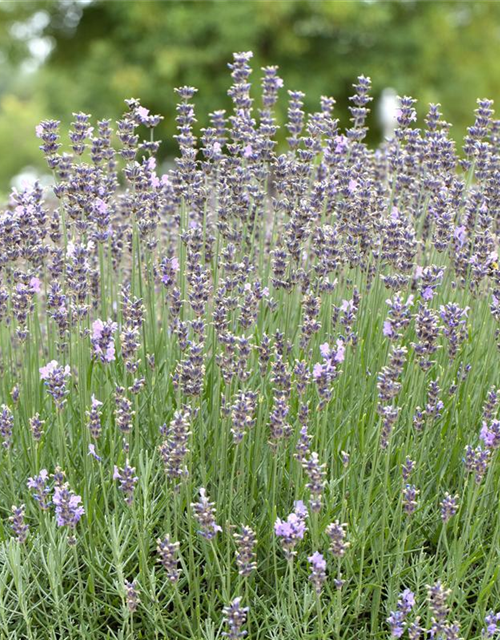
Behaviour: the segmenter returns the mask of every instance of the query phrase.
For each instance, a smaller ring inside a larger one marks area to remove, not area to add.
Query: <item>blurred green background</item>
[[[348,122],[347,101],[355,77],[362,73],[372,77],[375,102],[385,87],[393,87],[401,95],[411,95],[419,99],[419,115],[424,115],[427,102],[441,102],[446,120],[453,122],[453,133],[458,139],[472,120],[476,97],[500,97],[500,3],[408,0],[348,0],[190,1],[106,0],[21,2],[0,0],[0,192],[7,192],[11,178],[26,167],[44,168],[33,127],[42,119],[52,117],[69,124],[72,112],[81,110],[100,118],[117,118],[124,109],[123,99],[134,96],[153,112],[165,115],[158,137],[168,141],[174,130],[175,102],[173,88],[186,83],[200,88],[195,100],[199,127],[206,125],[207,112],[230,105],[226,93],[230,80],[227,65],[233,51],[254,50],[254,83],[258,82],[262,65],[278,64],[287,89],[299,89],[307,93],[306,107],[316,109],[320,95],[331,95],[337,99],[336,114],[344,125]],[[164,158],[176,152],[171,140],[161,146]],[[381,139],[375,116],[371,119],[373,143]],[[287,102],[281,97],[279,119],[284,120]]]

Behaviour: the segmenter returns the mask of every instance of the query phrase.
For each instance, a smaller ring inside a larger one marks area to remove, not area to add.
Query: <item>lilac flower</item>
[[[118,480],[119,484],[119,488],[124,494],[126,504],[130,506],[133,503],[135,486],[139,478],[133,474],[135,474],[135,468],[129,466],[127,459],[125,465],[125,467],[119,468],[116,464],[114,467],[113,480]]]
[[[32,277],[29,282],[31,289],[34,293],[41,293],[41,280],[37,277]]]
[[[137,583],[135,580],[131,582],[125,580],[124,585],[126,602],[128,610],[133,613],[137,610],[140,600],[137,589]]]
[[[44,421],[40,419],[39,413],[37,413],[29,420],[31,433],[35,442],[40,442],[43,432],[43,427],[45,423]]]
[[[410,456],[407,456],[402,466],[402,472],[403,480],[406,482],[409,478],[415,467],[415,462],[408,457]]]
[[[184,462],[189,450],[187,447],[190,433],[190,411],[176,411],[169,425],[165,430],[165,440],[159,447],[160,453],[163,459],[166,475],[172,479],[181,479],[188,477],[188,470]]]
[[[233,436],[233,440],[235,444],[239,444],[243,439],[246,432],[252,429],[255,423],[255,419],[254,415],[256,406],[257,394],[252,392],[239,392],[232,407],[232,411],[231,415],[232,419],[232,423],[231,432]]]
[[[199,491],[200,497],[198,503],[190,503],[200,526],[199,534],[208,540],[212,540],[216,535],[217,533],[222,531],[222,528],[216,524],[214,503],[210,502],[206,495],[206,489],[201,487]]]
[[[454,237],[458,244],[460,248],[464,246],[467,237],[466,228],[464,225],[459,225],[461,226],[456,227],[454,231]]]
[[[130,400],[123,395],[126,390],[121,387],[117,387],[116,392],[116,398],[115,421],[120,431],[125,435],[129,433],[132,429],[135,413],[132,409],[132,404]]]
[[[424,635],[425,631],[420,625],[420,619],[418,616],[415,621],[407,626],[408,632],[408,636],[409,640],[418,640]]]
[[[7,449],[11,444],[12,434],[14,423],[14,417],[10,408],[6,405],[2,404],[0,408],[0,435],[3,439],[2,446]]]
[[[443,332],[449,341],[449,352],[450,358],[455,359],[459,348],[466,338],[467,332],[467,328],[466,324],[469,307],[463,309],[454,303],[440,306],[440,316],[444,323]]]
[[[444,498],[440,504],[441,508],[441,517],[444,523],[448,522],[458,511],[458,495],[453,496],[446,491]]]
[[[416,511],[418,504],[417,499],[419,491],[415,486],[407,483],[403,489],[403,508],[404,512],[408,515],[412,515]]]
[[[316,452],[312,452],[309,457],[302,461],[302,466],[309,480],[306,484],[306,488],[309,489],[311,495],[310,502],[311,510],[317,512],[321,510],[321,501],[322,495],[326,481],[325,480],[326,470],[325,472],[326,463],[320,464],[318,455]]]
[[[500,635],[500,613],[495,614],[492,610],[485,617],[485,626],[482,630],[482,636],[486,638],[492,638],[496,635]]]
[[[88,447],[88,455],[91,455],[96,461],[101,462],[102,460],[102,458],[97,454],[96,449],[94,444],[89,444]]]
[[[66,396],[68,393],[66,386],[67,379],[69,378],[71,373],[69,365],[64,366],[60,366],[56,360],[52,360],[46,365],[39,369],[41,379],[47,388],[48,392],[53,398],[58,409],[62,408],[66,401]]]
[[[341,451],[341,459],[343,467],[346,468],[349,466],[350,460],[350,454],[344,451]]]
[[[81,504],[82,498],[71,491],[68,484],[66,483],[55,487],[53,498],[53,502],[55,510],[58,527],[68,527],[72,535],[68,539],[68,544],[75,544],[76,542],[73,533],[78,522],[85,513],[85,509]]]
[[[496,449],[500,447],[500,421],[496,420],[492,420],[489,427],[486,422],[484,422],[480,433],[480,438],[489,449]]]
[[[388,625],[389,623],[391,633],[391,637],[396,638],[400,638],[403,634],[405,629],[404,620],[405,616],[400,610],[395,612],[391,612],[390,616],[387,619]]]
[[[103,404],[92,394],[91,401],[91,406],[90,410],[85,413],[88,417],[88,427],[91,435],[94,439],[98,439],[101,434],[101,427],[100,408]]]
[[[491,456],[491,452],[488,448],[484,449],[480,446],[473,448],[468,444],[465,450],[465,457],[464,459],[466,471],[475,474],[475,479],[476,483],[480,484],[485,474],[489,464]]]
[[[277,517],[274,527],[274,531],[277,537],[281,539],[281,544],[283,548],[286,558],[290,561],[296,553],[294,549],[299,540],[302,540],[307,529],[305,519],[307,511],[300,500],[296,505],[294,511],[288,516],[286,522]]]
[[[171,542],[170,538],[167,534],[164,539],[158,538],[157,541],[157,552],[159,556],[159,560],[163,566],[167,573],[167,576],[170,582],[174,583],[178,581],[180,573],[178,566],[178,560],[179,542]]]
[[[498,406],[500,391],[493,386],[489,390],[486,397],[483,407],[483,419],[486,424],[492,420]]]
[[[28,535],[29,529],[28,525],[24,522],[25,514],[25,505],[22,505],[19,507],[12,506],[12,516],[8,517],[11,523],[11,527],[16,537],[17,543],[23,544],[26,540]]]
[[[238,567],[238,572],[240,576],[248,577],[256,569],[257,565],[255,560],[256,556],[254,550],[257,543],[255,532],[249,527],[242,525],[240,532],[233,535],[236,542],[237,549],[236,554],[236,563]]]
[[[229,605],[224,607],[223,611],[228,629],[228,631],[222,634],[230,640],[237,640],[244,637],[248,633],[242,629],[243,625],[245,624],[248,611],[248,607],[241,607],[241,597],[237,597]]]
[[[330,546],[330,550],[335,557],[340,558],[344,556],[350,544],[347,540],[347,533],[346,535],[347,524],[343,523],[342,524],[337,520],[326,527],[326,533],[330,539],[331,542]]]
[[[115,360],[115,351],[113,335],[116,331],[118,327],[117,323],[111,321],[103,322],[100,318],[92,323],[92,338],[91,340],[95,356],[103,363],[108,363]]]
[[[313,437],[309,435],[308,430],[305,424],[300,430],[295,452],[294,456],[299,462],[303,463],[307,458],[310,452],[310,444]]]
[[[386,303],[390,308],[388,314],[389,317],[384,321],[383,328],[383,335],[387,337],[392,341],[400,339],[403,335],[401,332],[410,324],[411,318],[411,310],[414,300],[414,296],[410,295],[405,303],[399,293],[394,296],[394,299],[387,299]]]
[[[431,586],[427,585],[427,590],[429,606],[433,614],[430,632],[432,638],[446,629],[446,619],[449,613],[449,608],[446,602],[451,590],[445,588],[443,584],[439,581]]]
[[[176,275],[179,270],[179,263],[178,258],[174,257],[172,258],[163,258],[160,264],[161,281],[167,290],[173,287],[176,281]]]
[[[320,404],[320,408],[331,398],[331,383],[336,379],[339,374],[338,366],[344,361],[345,355],[345,344],[343,340],[337,339],[336,348],[331,348],[329,344],[325,343],[320,346],[320,352],[324,362],[322,363],[317,363],[313,366],[313,370],[312,374],[317,386],[318,392],[321,398]]]
[[[307,558],[310,564],[311,572],[309,579],[313,585],[315,591],[318,595],[322,592],[323,585],[326,579],[326,562],[322,554],[317,551]]]
[[[34,498],[38,503],[42,510],[47,510],[51,503],[49,498],[50,488],[47,483],[48,483],[49,474],[46,469],[42,469],[38,475],[28,479],[27,486],[32,492]]]

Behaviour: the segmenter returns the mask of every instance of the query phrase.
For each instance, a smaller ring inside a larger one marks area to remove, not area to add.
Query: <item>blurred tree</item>
[[[0,145],[6,145],[5,121],[13,116],[5,107],[5,95],[12,94],[20,102],[24,116],[47,114],[69,123],[72,111],[84,111],[99,117],[119,117],[125,97],[137,97],[152,111],[166,116],[159,133],[168,143],[163,146],[163,154],[171,154],[175,104],[174,87],[186,84],[198,87],[196,106],[199,126],[205,126],[208,111],[229,107],[227,65],[233,51],[254,50],[254,83],[258,83],[261,65],[279,64],[286,88],[306,91],[306,107],[316,108],[320,95],[333,95],[337,101],[337,115],[345,125],[348,121],[347,105],[352,83],[360,73],[372,76],[375,99],[385,87],[394,87],[400,95],[407,94],[418,97],[422,116],[429,101],[442,102],[445,117],[453,123],[455,134],[460,137],[471,120],[476,97],[497,97],[500,93],[500,56],[492,54],[500,49],[500,5],[486,2],[426,2],[422,0],[367,1],[305,0],[268,2],[199,0],[189,2],[78,0],[44,1],[0,4]],[[4,188],[12,171],[36,159],[17,153],[12,162],[0,167],[0,187]],[[281,99],[279,119],[285,120],[286,99]],[[33,155],[38,145],[32,138]]]

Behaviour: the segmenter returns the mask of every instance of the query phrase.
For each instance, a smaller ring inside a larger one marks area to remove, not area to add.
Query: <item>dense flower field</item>
[[[322,97],[318,112],[304,114],[301,91],[288,91],[288,149],[279,156],[273,140],[278,127],[272,111],[283,85],[275,67],[263,68],[258,108],[251,97],[249,53],[239,53],[231,64],[233,113],[215,112],[199,139],[194,134],[196,89],[177,88],[178,159],[164,176],[157,171],[155,130],[161,119],[132,98],[117,125],[78,112],[67,136],[56,121],[43,121],[35,131],[55,180],[51,194],[37,187],[14,193],[0,216],[0,436],[0,636],[8,639],[255,638],[265,639],[330,638],[490,639],[500,633],[499,378],[500,271],[496,252],[500,233],[500,121],[493,120],[492,101],[481,100],[460,153],[436,104],[431,106],[419,130],[413,98],[402,97],[395,137],[374,151],[364,144],[371,81],[362,75],[354,86],[350,124],[340,129],[332,98]]]

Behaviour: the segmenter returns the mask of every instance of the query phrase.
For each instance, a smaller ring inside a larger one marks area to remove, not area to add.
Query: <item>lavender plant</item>
[[[355,84],[346,128],[335,118],[335,100],[325,95],[309,113],[301,90],[286,91],[277,67],[262,68],[261,95],[252,83],[251,52],[235,53],[228,81],[232,110],[210,113],[210,127],[196,127],[197,92],[192,86],[176,89],[177,158],[170,168],[157,164],[162,118],[132,98],[118,123],[75,112],[68,134],[55,119],[42,122],[35,131],[54,183],[14,190],[0,212],[0,508],[0,637],[17,639],[204,638],[434,638],[478,640],[499,635],[500,485],[498,412],[500,320],[500,127],[490,100],[481,100],[461,149],[436,104],[419,124],[414,98],[402,96],[395,135],[374,149],[365,142],[372,96],[370,79],[360,75]],[[279,100],[289,100],[286,122],[278,122],[273,109]],[[288,140],[282,149],[276,141],[280,125]]]

